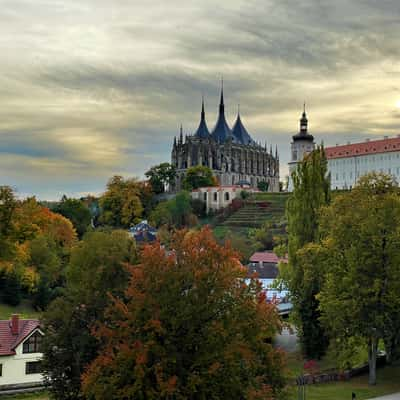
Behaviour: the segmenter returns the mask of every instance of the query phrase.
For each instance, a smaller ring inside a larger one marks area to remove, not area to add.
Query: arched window
[[[228,201],[229,201],[230,197],[228,192],[226,192],[225,195],[225,200]]]
[[[216,192],[214,192],[214,196],[212,197],[214,197],[214,201],[216,202],[218,198],[218,193]]]

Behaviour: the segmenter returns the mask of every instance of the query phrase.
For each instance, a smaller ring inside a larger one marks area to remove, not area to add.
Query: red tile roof
[[[11,320],[0,320],[0,356],[13,355],[15,354],[15,348],[40,325],[38,320],[27,320],[19,319],[19,331],[18,335],[13,335],[11,332]]]
[[[385,153],[389,152],[400,151],[400,137],[393,138],[388,138],[384,139],[367,141],[359,143],[329,147],[325,149],[327,158],[332,159],[350,157],[365,155],[370,154]]]
[[[251,256],[250,261],[253,262],[262,262],[277,263],[281,261],[286,262],[287,262],[287,258],[279,258],[275,253],[271,252],[256,252]]]

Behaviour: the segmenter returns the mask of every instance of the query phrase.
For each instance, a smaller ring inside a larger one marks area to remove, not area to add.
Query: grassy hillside
[[[288,197],[288,193],[259,193],[251,196],[246,202],[244,206],[233,214],[222,223],[222,225],[233,227],[242,227],[253,228],[260,227],[263,223],[268,222],[278,223],[284,219],[285,213],[285,207]]]
[[[40,313],[33,309],[31,304],[28,300],[24,300],[17,306],[12,306],[0,303],[0,319],[3,320],[9,319],[12,314],[19,314],[21,318],[40,318]]]

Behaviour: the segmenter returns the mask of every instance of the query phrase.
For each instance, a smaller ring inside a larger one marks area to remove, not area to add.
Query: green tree
[[[260,181],[259,183],[258,181],[257,188],[263,192],[267,192],[269,187],[269,183],[266,181]]]
[[[143,211],[143,207],[140,198],[140,185],[136,179],[125,179],[120,176],[113,176],[107,184],[107,189],[100,199],[100,205],[102,209],[102,214],[99,221],[103,224],[115,227],[121,227],[128,228],[137,222],[141,216]]]
[[[295,313],[298,331],[303,351],[310,358],[320,358],[324,353],[328,345],[327,336],[319,320],[320,315],[318,301],[316,297],[320,290],[320,275],[323,271],[316,271],[316,275],[310,279],[305,279],[304,267],[297,253],[307,244],[312,242],[319,243],[319,214],[321,207],[330,203],[330,178],[327,172],[327,162],[322,145],[308,155],[298,166],[297,170],[292,175],[294,190],[287,203],[286,215],[288,222],[287,228],[288,234],[288,251],[289,263],[281,266],[281,276],[290,291]]]
[[[275,307],[267,302],[260,286],[256,280],[245,283],[246,271],[240,264],[234,251],[230,248],[217,245],[208,229],[200,232],[177,232],[172,243],[173,255],[158,245],[147,246],[141,254],[140,263],[131,269],[132,277],[124,299],[115,299],[107,312],[107,323],[101,323],[94,335],[104,344],[98,356],[90,365],[83,377],[84,392],[91,398],[99,400],[136,399],[247,399],[276,399],[284,384],[282,369],[282,354],[267,342],[279,329],[280,323]]]
[[[14,231],[14,224],[13,219],[17,203],[13,190],[7,186],[0,186],[0,259],[9,259],[13,256],[15,249],[13,241]]]
[[[151,167],[145,174],[146,177],[149,178],[149,181],[153,190],[157,194],[164,193],[167,186],[173,184],[176,177],[176,170],[174,166],[167,162]]]
[[[183,186],[186,191],[191,191],[200,187],[216,186],[216,180],[213,176],[212,171],[209,167],[200,165],[188,168],[185,177],[183,181]]]
[[[395,326],[392,320],[397,318],[400,306],[400,195],[398,187],[388,175],[372,173],[361,178],[353,190],[335,198],[331,206],[326,208],[321,218],[321,229],[326,256],[326,279],[319,297],[322,320],[332,335],[345,341],[354,337],[362,339],[368,344],[369,372],[369,384],[376,384],[376,359],[379,340],[399,333],[391,331]],[[386,341],[389,353],[393,353],[390,342]]]
[[[157,227],[164,225],[177,228],[188,227],[196,225],[197,219],[193,212],[191,204],[191,198],[189,193],[185,191],[181,191],[171,200],[159,203],[150,216],[150,221]]]
[[[53,211],[58,213],[69,219],[72,223],[77,233],[80,238],[83,236],[90,224],[91,220],[91,215],[90,211],[83,201],[77,199],[69,198],[63,196],[60,202],[54,207]]]
[[[136,258],[135,243],[125,231],[112,231],[111,233],[97,232],[87,233],[81,242],[73,248],[67,272],[66,287],[63,294],[52,303],[44,314],[43,323],[45,329],[43,366],[45,376],[50,385],[50,390],[58,400],[72,400],[84,398],[81,392],[81,376],[87,364],[96,357],[99,343],[91,334],[91,330],[96,322],[104,321],[104,310],[110,302],[109,295],[122,296],[128,281],[129,274],[127,265],[134,262]]]

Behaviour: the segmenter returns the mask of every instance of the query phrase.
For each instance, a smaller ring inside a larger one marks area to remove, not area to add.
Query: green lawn
[[[1,303],[0,304],[0,319],[2,320],[9,319],[12,314],[18,314],[23,318],[39,318],[40,314],[40,313],[33,309],[33,308],[30,302],[26,300],[24,300],[17,306],[12,306]]]
[[[351,393],[354,392],[357,400],[364,400],[397,392],[400,392],[400,365],[378,369],[376,386],[369,386],[367,375],[356,377],[348,381],[323,384],[310,385],[306,387],[306,400],[342,400],[351,399]],[[293,387],[290,392],[293,400],[297,399],[297,387]]]

